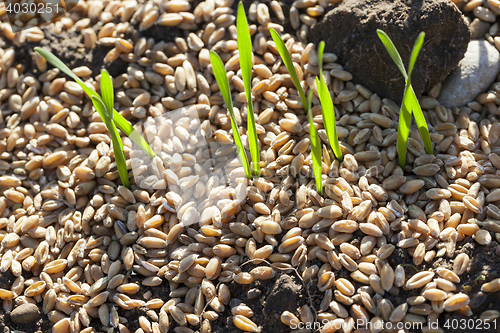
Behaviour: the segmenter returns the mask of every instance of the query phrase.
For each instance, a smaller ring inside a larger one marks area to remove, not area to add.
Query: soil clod
[[[325,15],[323,19],[311,28],[311,40],[317,44],[323,39],[326,44],[325,51],[335,53],[346,70],[350,71],[356,79],[374,92],[400,103],[405,85],[404,79],[377,36],[376,29],[382,29],[388,34],[399,51],[404,63],[408,63],[413,44],[418,34],[423,31],[427,34],[412,76],[412,84],[417,97],[445,78],[450,71],[456,67],[466,51],[470,36],[468,27],[459,10],[452,2],[444,0],[425,1],[421,0],[406,1],[378,0],[349,0],[343,2]]]

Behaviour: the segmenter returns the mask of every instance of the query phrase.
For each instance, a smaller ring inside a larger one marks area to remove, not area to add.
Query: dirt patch
[[[156,43],[163,41],[167,43],[168,42],[174,42],[176,38],[180,37],[181,38],[185,37],[185,30],[181,30],[175,27],[168,27],[157,25],[155,25],[150,28],[144,31],[139,31],[136,25],[127,31],[126,37],[132,39],[134,42],[140,38],[144,37],[147,38],[153,38]]]
[[[147,317],[146,313],[147,309],[139,308],[134,308],[130,310],[125,310],[121,308],[118,308],[118,311],[119,315],[127,319],[129,321],[126,325],[130,332],[134,332],[138,329],[140,328],[139,323],[139,317],[143,316]],[[175,327],[172,323],[172,321],[175,325],[175,321],[171,320],[171,327]],[[92,326],[94,327],[98,327],[102,325],[99,321],[98,326]]]
[[[251,319],[256,323],[263,325],[262,332],[290,332],[290,328],[281,322],[281,316],[282,312],[287,311],[297,314],[300,307],[307,303],[308,305],[307,293],[298,277],[293,273],[278,273],[273,280],[263,281],[256,281],[249,285],[242,285],[232,282],[228,285],[231,292],[231,306],[235,306],[240,303],[244,303],[253,310],[254,315]],[[229,306],[226,310],[220,314],[220,318],[213,324],[213,331],[218,333],[220,332],[237,333],[242,332],[234,326]],[[313,295],[313,300],[317,298]]]
[[[463,253],[467,253],[471,259],[469,266],[466,272],[460,276],[461,281],[457,286],[457,291],[467,292],[472,297],[469,305],[473,313],[471,317],[464,317],[457,313],[459,312],[447,313],[440,317],[440,326],[445,325],[453,320],[457,320],[459,322],[465,318],[468,322],[472,319],[477,319],[485,310],[496,310],[500,309],[500,299],[497,293],[482,293],[481,286],[485,283],[500,277],[500,245],[496,240],[487,246],[478,245],[470,236],[459,246],[456,254]],[[467,327],[467,333],[500,332],[500,322],[497,318],[496,323],[496,330],[492,327],[488,331],[483,327],[479,327],[476,321],[474,326]],[[446,332],[457,332],[450,327]]]
[[[45,332],[50,332],[52,325],[45,314],[42,313],[36,322],[27,324],[14,323],[10,318],[10,312],[5,312],[1,306],[0,309],[0,333],[9,332],[12,330],[17,330],[22,331],[26,333]],[[11,272],[10,270],[6,271],[7,272],[0,273],[0,288],[10,290],[12,285],[16,278]],[[31,278],[31,275],[26,274],[25,278]]]
[[[44,333],[51,332],[53,324],[49,321],[47,315],[42,313],[36,322],[27,324],[14,323],[10,318],[10,312],[4,312],[2,309],[0,312],[0,333],[7,333],[15,330],[20,331],[27,333]]]
[[[471,300],[469,305],[472,311],[473,315],[469,317],[464,317],[457,312],[449,313],[443,313],[439,320],[439,325],[446,332],[454,333],[458,331],[450,327],[454,320],[456,320],[455,325],[462,320],[472,321],[478,318],[485,310],[500,309],[500,299],[496,293],[485,293],[481,292],[481,285],[494,279],[500,277],[500,246],[498,242],[494,241],[488,246],[481,246],[469,236],[465,240],[459,243],[453,256],[454,258],[461,253],[466,253],[470,258],[470,262],[469,266],[464,274],[460,275],[461,282],[455,284],[457,288],[456,292],[463,292],[471,295]],[[399,263],[403,266],[407,278],[421,271],[432,269],[434,270],[441,267],[453,270],[453,261],[446,256],[437,258],[429,262],[424,262],[418,266],[413,265],[413,260],[404,249],[397,248],[389,258],[388,261],[394,269]],[[390,300],[395,306],[404,303],[409,297],[419,295],[421,290],[406,290],[403,288],[398,288],[396,293],[387,292],[384,297]],[[473,329],[466,329],[469,333],[500,332],[500,322],[497,321],[497,329],[491,328],[488,330],[479,327],[476,321]]]
[[[16,278],[11,272],[12,271],[8,270],[5,272],[0,272],[0,288],[5,289],[10,289],[12,285]]]
[[[92,50],[85,49],[83,45],[82,36],[75,33],[70,33],[66,31],[57,34],[50,26],[42,28],[45,34],[45,38],[39,43],[27,43],[20,47],[14,46],[16,53],[16,62],[24,63],[24,68],[26,72],[38,73],[38,70],[32,61],[26,61],[26,59],[32,59],[34,46],[40,46],[50,51],[62,60],[69,68],[73,68],[81,66],[88,66],[92,71],[92,76],[98,75],[102,68],[106,68],[112,76],[117,76],[125,72],[128,65],[125,61],[119,59],[109,64],[104,64],[103,60],[106,55],[113,47],[98,45]]]
[[[9,41],[1,41],[0,46],[3,48],[14,47],[16,56],[16,62],[23,63],[25,72],[39,73],[33,61],[26,61],[26,59],[32,59],[34,47],[40,46],[50,51],[62,60],[69,68],[73,68],[81,66],[88,66],[92,71],[92,77],[99,75],[101,70],[104,68],[114,77],[118,76],[126,72],[129,64],[120,58],[113,62],[109,63],[104,63],[104,57],[113,47],[104,45],[97,43],[96,47],[90,50],[85,48],[83,44],[83,38],[81,34],[64,30],[60,33],[56,33],[52,25],[48,25],[41,28],[45,34],[45,38],[39,43],[31,43],[27,42],[20,47],[14,45]],[[142,37],[154,39],[156,43],[161,41],[168,42],[173,42],[176,37],[182,37],[184,31],[174,27],[167,27],[155,25],[151,28],[144,31],[139,31],[138,24],[130,26],[128,30],[120,37],[127,39],[131,39],[134,43]],[[97,32],[103,24],[99,22],[92,27]]]
[[[165,282],[158,286],[145,286],[139,283],[144,279],[140,276],[134,272],[130,272],[128,277],[130,283],[137,283],[141,286],[139,291],[136,295],[140,296],[139,298],[145,301],[148,301],[141,296],[149,292],[151,292],[151,297],[147,300],[158,298],[166,301],[170,293],[170,289],[169,285]],[[118,312],[120,316],[122,316],[128,320],[127,327],[131,332],[135,332],[139,328],[140,328],[138,319],[140,316],[144,316],[151,320],[146,313],[149,309],[145,307],[135,308],[128,310],[124,310],[123,308],[117,307]],[[177,327],[176,323],[170,316],[170,329]]]

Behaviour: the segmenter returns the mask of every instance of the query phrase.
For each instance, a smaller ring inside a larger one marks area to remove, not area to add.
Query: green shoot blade
[[[270,29],[271,36],[273,39],[279,52],[282,59],[298,91],[304,110],[307,114],[307,101],[306,97],[299,80],[296,72],[289,52],[278,33],[274,29]]]
[[[253,62],[252,47],[252,43],[247,21],[242,1],[240,2],[238,7],[237,18],[237,41],[239,54],[240,64],[244,86],[248,104],[251,105],[251,86],[252,66]]]
[[[251,82],[253,58],[252,49],[252,43],[247,20],[242,2],[240,2],[238,7],[237,20],[237,41],[240,60],[240,64],[248,108],[247,117],[248,136],[250,152],[252,160],[252,169],[255,176],[260,176],[260,156],[253,106],[251,92]]]
[[[244,149],[235,119],[230,89],[229,85],[229,81],[227,78],[227,74],[225,70],[224,65],[218,54],[213,51],[210,51],[210,57],[214,75],[219,86],[220,90],[229,112],[230,116],[232,131],[233,136],[238,153],[239,156],[245,171],[246,176],[249,180],[251,177],[251,173],[250,168],[247,157],[245,153]]]
[[[398,68],[401,72],[405,79],[406,81],[407,77],[406,70],[405,71],[404,65],[399,53],[396,48],[392,41],[387,34],[383,31],[379,29],[377,29],[377,33],[380,39],[384,45],[392,59],[395,63]]]
[[[117,137],[119,138],[119,135],[117,131],[113,121],[112,122],[113,117],[113,113],[114,95],[113,85],[111,77],[107,71],[104,68],[101,72],[101,81],[100,86],[102,97],[103,102],[105,106],[105,111],[104,113],[107,118],[107,122],[112,123],[115,129]],[[120,138],[118,141],[120,150],[124,152],[123,144]],[[108,129],[110,132],[112,131]]]
[[[323,59],[323,55],[325,46],[325,42],[323,41],[321,41],[318,47],[318,55],[317,53],[318,61],[318,66],[320,75],[320,79],[323,80],[322,69]]]
[[[408,90],[408,76],[404,67],[404,65],[398,51],[390,38],[384,31],[377,29],[377,33],[392,59],[404,77],[406,83],[405,90],[399,116],[398,129],[398,135],[397,144],[400,168],[401,167],[404,171],[406,160],[407,143],[409,135],[411,123],[412,108],[411,105],[407,105],[407,99],[406,94]]]
[[[101,78],[100,87],[101,91],[102,99],[106,108],[106,114],[111,120],[112,118],[112,110],[114,109],[113,105],[114,101],[114,94],[113,85],[111,77],[107,71],[107,70],[103,69],[101,72]]]
[[[52,65],[60,70],[64,73],[69,76],[78,83],[89,97],[94,96],[100,96],[96,92],[91,89],[75,74],[58,58],[53,54],[51,52],[39,47],[35,47],[34,50],[40,54],[48,62]]]
[[[322,113],[323,117],[323,121],[329,142],[336,157],[340,162],[343,158],[343,157],[338,138],[335,119],[335,111],[332,99],[327,86],[324,79],[320,80],[316,77],[316,82],[318,89],[318,93],[321,105]]]
[[[123,148],[123,144],[116,127],[114,122],[110,122],[111,128],[110,133],[116,133],[112,136],[113,152],[114,150],[115,159],[118,171],[123,184],[125,187],[129,187],[128,171],[125,157]]]
[[[409,65],[408,74],[408,78],[407,80],[411,82],[411,75],[416,61],[423,44],[425,36],[425,32],[421,32],[418,36],[416,40],[413,48],[411,54]]]
[[[398,133],[397,146],[398,150],[399,162],[401,169],[404,170],[406,161],[407,142],[409,135],[411,123],[411,109],[407,109],[406,103],[402,103],[400,112],[399,116]]]
[[[425,36],[425,32],[421,32],[418,36],[416,41],[412,50],[409,66],[408,72],[408,76],[407,85],[412,89],[406,89],[403,101],[413,114],[418,128],[422,138],[427,153],[432,154],[433,152],[432,145],[426,121],[413,89],[411,85],[411,75],[416,61],[423,44]]]
[[[316,82],[322,111],[323,121],[329,142],[336,157],[340,162],[343,158],[338,139],[335,120],[335,111],[332,99],[327,86],[322,72],[323,54],[325,45],[324,41],[321,41],[318,48],[318,63],[320,78],[316,78]]]
[[[40,54],[48,62],[52,65],[57,68],[77,82],[89,97],[89,98],[94,97],[101,98],[96,92],[91,89],[77,76],[58,58],[50,52],[40,47],[35,47],[34,50]],[[152,158],[156,155],[142,137],[124,117],[120,115],[117,111],[113,109],[113,120],[120,129],[145,152]],[[103,115],[98,112],[104,121]]]
[[[322,157],[321,142],[319,138],[318,133],[314,125],[311,109],[312,89],[308,93],[308,103],[307,110],[308,118],[310,126],[310,130],[311,152],[312,156],[313,172],[317,189],[317,191],[322,195]]]
[[[126,119],[115,110],[113,110],[113,121],[119,129],[143,150],[150,158],[154,158],[156,155],[141,135],[133,127]]]
[[[219,89],[226,104],[231,113],[232,110],[232,101],[230,93],[229,81],[227,78],[227,74],[223,66],[222,61],[216,52],[212,51],[210,52],[211,62],[212,66],[214,75],[219,86]]]
[[[423,113],[411,84],[411,74],[420,51],[423,45],[425,34],[423,31],[418,35],[411,53],[408,71],[408,75],[406,72],[400,56],[394,45],[386,33],[381,30],[377,30],[379,37],[383,43],[394,62],[405,78],[406,84],[401,107],[398,128],[398,150],[400,166],[404,169],[406,158],[407,141],[409,136],[412,114],[413,114],[425,147],[427,153],[432,154],[433,150],[427,124]]]
[[[433,154],[432,144],[428,128],[425,117],[420,106],[412,87],[411,89],[405,93],[404,100],[407,107],[411,107],[414,118],[418,128],[426,150],[427,154]]]
[[[117,167],[120,177],[124,186],[128,187],[129,185],[128,173],[125,156],[122,147],[121,139],[115,126],[111,118],[106,118],[104,121],[107,128],[111,135],[114,154]],[[102,99],[98,96],[91,96],[92,102],[100,114],[106,114],[106,107]]]
[[[248,134],[249,146],[252,159],[252,163],[254,176],[259,177],[260,175],[260,155],[256,127],[253,113],[253,109],[249,108],[248,111],[248,118],[247,122],[248,130]]]

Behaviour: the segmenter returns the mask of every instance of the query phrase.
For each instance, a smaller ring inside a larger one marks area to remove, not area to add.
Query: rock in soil
[[[500,69],[500,54],[496,48],[484,39],[482,40],[475,40],[471,41],[464,57],[457,68],[447,77],[443,85],[440,95],[438,99],[441,104],[449,108],[462,106],[470,102],[479,94],[485,91],[494,81]]]
[[[27,303],[28,304],[23,304],[17,307],[11,312],[10,316],[12,321],[16,323],[25,324],[31,323],[35,321],[36,321],[40,314],[40,312],[37,306],[33,304]]]
[[[274,280],[256,281],[251,285],[242,286],[233,282],[228,285],[231,291],[232,303],[221,316],[222,320],[214,322],[213,332],[222,333],[237,333],[242,332],[234,326],[230,312],[232,306],[242,303],[250,307],[253,311],[254,315],[251,319],[256,323],[261,326],[263,332],[278,332],[283,333],[290,332],[290,328],[281,322],[281,314],[285,311],[289,311],[293,313],[297,313],[299,308],[305,304],[309,304],[308,294],[301,282],[294,273],[289,274],[283,273],[279,273]],[[320,303],[322,296],[315,295],[313,290],[311,290],[311,301]]]
[[[489,23],[484,21],[477,18],[476,18],[471,22],[470,26],[471,40],[479,39],[483,39],[485,35],[489,30],[490,29],[490,25]]]
[[[383,97],[389,97],[400,104],[405,84],[403,77],[390,57],[375,31],[382,28],[393,41],[405,64],[407,66],[416,37],[422,30],[427,34],[412,76],[413,87],[418,97],[425,91],[441,81],[456,67],[466,51],[470,36],[466,21],[456,6],[449,0],[414,0],[410,1],[398,0],[346,0],[325,15],[323,19],[312,27],[310,37],[317,45],[322,39],[326,42],[325,52],[334,52],[339,58],[339,62],[354,76],[354,80]]]
[[[282,274],[276,281],[269,294],[264,305],[264,312],[267,320],[264,328],[271,332],[276,332],[283,331],[286,326],[281,322],[281,314],[285,311],[289,311],[293,313],[296,313],[299,306],[300,298],[302,296],[303,286],[292,275]]]
[[[467,237],[454,254],[465,253],[471,258],[469,266],[464,274],[460,276],[461,281],[457,285],[457,291],[466,292],[472,296],[469,305],[474,314],[468,318],[475,318],[476,321],[484,311],[500,309],[500,299],[497,293],[485,293],[481,291],[481,286],[485,283],[500,277],[500,254],[497,254],[497,250],[500,246],[497,241],[492,241],[492,243],[486,246],[481,246],[470,237]],[[500,332],[499,321],[497,318],[488,329],[480,325],[473,325],[466,330],[467,333]],[[446,311],[440,319],[441,326],[454,321],[458,322],[464,318],[458,312],[446,313]],[[458,331],[450,329],[444,332],[451,333]],[[440,262],[436,267],[441,266],[444,262]]]

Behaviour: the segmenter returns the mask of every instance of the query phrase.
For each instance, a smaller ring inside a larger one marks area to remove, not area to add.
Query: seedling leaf
[[[251,80],[253,59],[252,50],[252,45],[251,38],[245,13],[242,1],[239,4],[237,16],[237,40],[239,55],[240,65],[247,101],[250,105],[251,97],[250,91],[251,89]]]
[[[226,105],[228,110],[230,114],[230,118],[233,136],[238,153],[239,156],[245,171],[246,176],[249,180],[251,177],[251,173],[250,168],[247,157],[245,153],[244,149],[235,119],[229,84],[229,80],[227,78],[227,74],[225,70],[224,65],[218,54],[213,51],[210,51],[210,56],[213,72]]]
[[[105,110],[104,114],[107,119],[106,123],[113,123],[112,118],[113,120],[113,114],[114,94],[113,85],[111,77],[107,71],[104,68],[101,72],[101,77],[100,88],[102,96],[102,100],[105,106]],[[123,152],[124,150],[122,141],[116,129],[116,126],[113,126],[115,134],[113,132],[111,126],[106,125],[108,126],[108,130],[112,136],[116,135],[120,150]]]
[[[138,131],[136,131],[130,123],[119,113],[115,110],[113,110],[113,121],[119,129],[142,149],[150,158],[154,158],[156,155]]]
[[[251,157],[252,159],[252,169],[255,176],[260,176],[260,155],[252,100],[251,91],[251,82],[253,58],[252,49],[252,43],[244,8],[243,4],[241,1],[238,6],[237,21],[237,41],[239,53],[240,64],[248,108],[247,117],[248,138]]]
[[[397,144],[399,160],[399,164],[403,170],[406,163],[407,142],[409,135],[411,123],[411,106],[409,106],[409,112],[407,107],[407,103],[403,102],[401,106],[399,117],[398,134]]]
[[[289,52],[278,33],[272,28],[270,28],[270,32],[271,36],[275,43],[281,57],[298,91],[305,113],[307,113],[307,101],[306,97],[299,80],[296,72]]]
[[[420,133],[427,153],[431,155],[433,151],[430,137],[426,121],[413,89],[411,85],[411,75],[416,61],[423,44],[425,36],[425,32],[421,32],[418,36],[416,40],[411,54],[408,72],[407,86],[405,90],[404,100],[409,104],[411,104],[415,120]]]
[[[106,107],[106,114],[110,119],[111,121],[112,117],[112,110],[114,109],[113,105],[114,101],[114,96],[113,85],[112,80],[107,70],[103,69],[101,72],[101,75],[100,88],[103,102]],[[107,111],[110,111],[109,114]]]
[[[91,89],[77,76],[58,58],[50,52],[40,47],[35,47],[34,50],[40,54],[49,63],[60,70],[65,74],[69,76],[79,84],[84,91],[90,98],[93,96],[100,99],[101,98],[96,92]],[[145,152],[152,158],[156,156],[145,140],[142,137],[124,117],[120,115],[117,111],[113,109],[113,120],[120,129]],[[99,116],[104,117],[98,110]]]
[[[433,154],[432,144],[428,128],[425,117],[419,104],[413,89],[412,87],[410,93],[409,91],[410,99],[413,101],[410,103],[414,105],[413,112],[414,118],[422,138],[427,154]]]
[[[408,74],[406,72],[400,56],[397,50],[391,40],[386,33],[379,29],[376,32],[396,65],[403,75],[406,83],[400,112],[398,128],[398,147],[399,163],[402,169],[404,169],[406,161],[407,142],[409,135],[411,123],[411,117],[414,113],[415,120],[423,141],[427,153],[432,154],[433,150],[427,124],[421,108],[415,94],[411,84],[411,74],[418,56],[423,44],[425,36],[424,31],[418,35],[411,53]]]
[[[122,148],[121,147],[121,139],[118,134],[117,130],[111,118],[106,116],[104,120],[106,126],[111,135],[114,154],[117,167],[120,177],[124,186],[129,187],[128,173],[125,156]],[[97,95],[98,96],[91,96],[91,99],[94,106],[99,113],[100,114],[111,114],[111,110],[107,110],[105,105],[101,98]]]
[[[318,59],[318,67],[320,75],[320,80],[324,80],[322,73],[323,55],[325,46],[325,42],[323,41],[321,41],[318,47],[318,51],[317,55]]]
[[[392,59],[406,80],[407,78],[406,70],[405,70],[403,62],[400,55],[395,46],[390,38],[383,30],[377,29],[377,33]]]
[[[318,91],[318,95],[320,100],[323,119],[325,129],[329,142],[336,157],[340,162],[343,158],[343,157],[339,142],[336,128],[335,115],[335,110],[333,102],[327,86],[322,73],[322,60],[325,43],[322,41],[319,46],[318,51],[318,64],[319,68],[320,78],[316,78],[316,83]]]
[[[408,71],[408,77],[407,81],[411,83],[411,75],[416,61],[423,44],[425,36],[425,32],[421,32],[417,37],[413,48],[411,54]]]
[[[322,194],[322,159],[321,142],[318,135],[316,128],[314,127],[314,123],[311,111],[312,89],[308,91],[307,107],[307,111],[310,128],[311,154],[312,156],[313,172],[318,193]]]
[[[332,99],[325,82],[320,80],[316,77],[316,81],[318,89],[318,93],[321,105],[323,120],[327,136],[333,151],[337,159],[340,161],[343,159],[342,153],[338,139],[336,128],[334,107]]]

